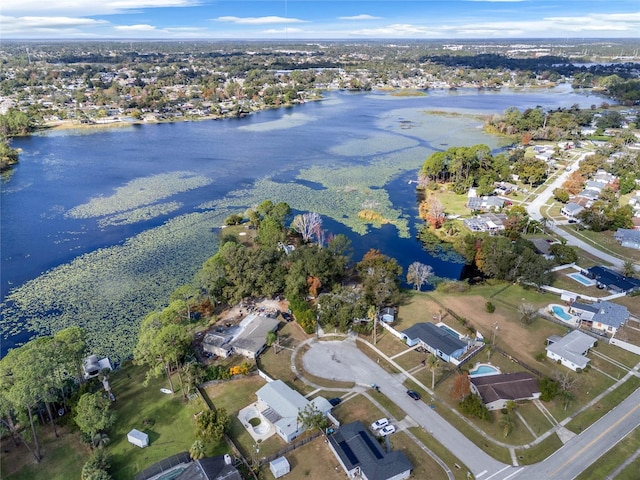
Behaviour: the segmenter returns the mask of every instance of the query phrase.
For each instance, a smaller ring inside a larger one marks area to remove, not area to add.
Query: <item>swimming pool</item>
[[[480,364],[473,369],[469,371],[469,376],[473,377],[500,374],[501,372],[499,368],[488,364]]]
[[[442,329],[448,333],[448,334],[457,339],[460,339],[460,335],[454,330],[447,326],[443,324],[439,324],[438,327]]]
[[[558,305],[553,305],[551,308],[554,315],[560,319],[566,322],[572,321],[573,320],[573,316],[565,311],[565,310],[562,306]]]
[[[566,275],[569,277],[585,286],[594,286],[596,283],[596,281],[589,278],[581,274],[582,273],[573,273]]]

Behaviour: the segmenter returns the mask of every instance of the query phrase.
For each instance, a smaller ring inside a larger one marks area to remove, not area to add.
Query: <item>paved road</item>
[[[390,374],[359,350],[354,339],[341,341],[324,341],[312,343],[312,347],[303,357],[304,367],[310,373],[320,377],[342,381],[352,381],[365,386],[375,383],[381,387],[381,392],[402,409],[417,423],[430,433],[467,466],[478,480],[559,480],[572,479],[593,463],[604,453],[640,425],[640,389],[638,389],[623,402],[586,430],[570,440],[554,454],[536,465],[524,467],[506,465],[492,458],[469,440],[422,401],[414,401],[406,395],[406,389],[403,385],[405,374]],[[638,366],[633,369],[638,372]]]
[[[357,348],[353,339],[342,341],[324,341],[313,343],[311,348],[303,358],[305,370],[314,375],[339,381],[352,381],[364,385],[376,384],[380,386],[381,392],[404,411],[417,423],[429,432],[449,450],[468,466],[477,478],[485,479],[498,472],[514,468],[497,461],[480,449],[423,402],[411,399],[406,393],[406,389],[403,385],[405,378],[403,374],[390,374],[374,362]]]
[[[531,203],[526,207],[530,218],[539,221],[544,217],[540,212],[540,210],[552,196],[555,189],[560,188],[570,174],[578,168],[580,161],[592,153],[584,153],[573,162],[570,166],[570,171],[565,171],[546,187],[544,191],[537,195]],[[624,260],[606,253],[586,243],[560,228],[552,222],[546,224],[553,232],[567,240],[567,244],[575,246],[608,263],[616,267],[623,268]]]

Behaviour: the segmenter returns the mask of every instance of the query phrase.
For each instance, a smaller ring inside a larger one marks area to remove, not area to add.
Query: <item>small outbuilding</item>
[[[285,475],[290,472],[290,465],[285,457],[279,457],[269,463],[269,467],[271,472],[276,479],[281,477]]]
[[[129,442],[141,448],[146,448],[149,444],[149,438],[147,434],[143,432],[136,429],[133,429],[127,434],[127,438]]]

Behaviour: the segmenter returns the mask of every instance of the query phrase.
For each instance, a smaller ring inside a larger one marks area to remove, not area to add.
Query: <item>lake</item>
[[[88,329],[94,351],[124,359],[134,344],[138,321],[150,310],[163,306],[174,288],[189,281],[205,259],[216,253],[218,229],[229,214],[241,212],[265,199],[288,202],[296,212],[315,211],[322,215],[324,228],[331,233],[346,233],[353,241],[355,262],[371,247],[397,259],[404,269],[415,260],[433,266],[436,276],[460,278],[461,263],[429,256],[414,237],[418,224],[415,185],[408,184],[430,153],[451,147],[484,143],[497,150],[500,140],[483,134],[477,114],[500,113],[512,106],[554,108],[577,104],[585,108],[604,99],[573,93],[567,84],[554,89],[519,91],[435,90],[422,97],[395,97],[385,93],[327,93],[323,101],[258,113],[241,119],[132,126],[112,129],[55,131],[15,140],[13,146],[23,149],[19,164],[2,182],[0,219],[3,317],[0,325],[3,333],[2,353],[30,336],[24,329],[47,334],[76,323]],[[356,216],[363,207],[379,211],[391,222],[381,227],[364,225]],[[433,115],[426,111],[457,113],[465,115]]]

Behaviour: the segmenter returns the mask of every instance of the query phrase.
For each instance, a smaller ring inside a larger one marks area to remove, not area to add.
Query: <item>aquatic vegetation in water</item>
[[[53,269],[11,291],[2,305],[3,317],[0,323],[2,336],[13,335],[26,329],[40,335],[48,335],[72,325],[79,325],[87,330],[90,348],[93,353],[108,355],[116,362],[130,356],[137,341],[138,324],[146,314],[167,304],[170,293],[179,286],[189,282],[205,260],[215,253],[218,247],[218,235],[212,228],[222,224],[229,212],[218,211],[184,215],[171,220],[163,225],[144,232],[119,245],[94,251]]]
[[[147,221],[153,218],[168,214],[182,207],[182,203],[176,202],[168,202],[159,204],[146,206],[103,218],[98,220],[98,225],[101,227],[113,226],[137,223],[138,222]]]
[[[107,197],[94,197],[87,203],[71,208],[65,215],[69,217],[81,219],[111,215],[136,209],[153,203],[176,194],[211,184],[212,180],[204,176],[195,174],[191,172],[178,171],[141,178],[128,182],[125,186],[117,188],[114,194]]]

